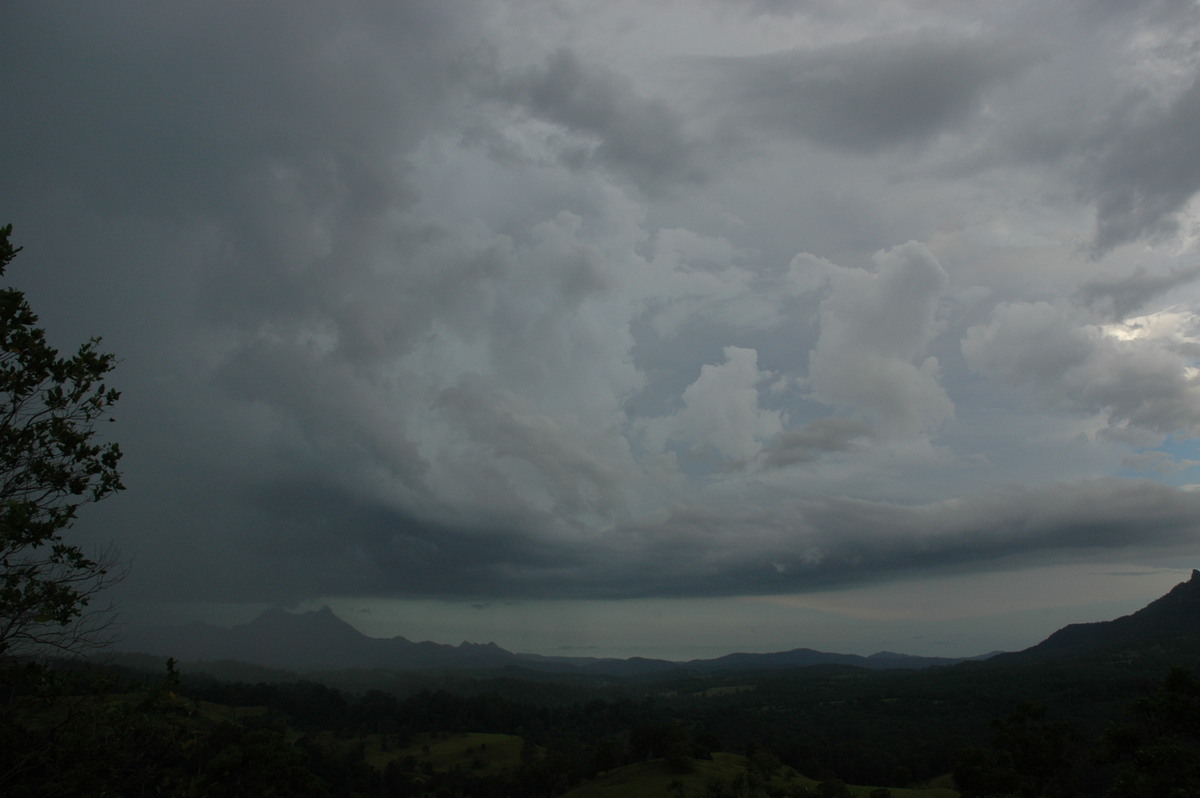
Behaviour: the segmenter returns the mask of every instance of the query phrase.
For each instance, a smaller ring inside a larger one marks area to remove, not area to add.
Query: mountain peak
[[[1017,656],[1069,656],[1112,646],[1121,646],[1133,643],[1144,644],[1148,639],[1200,633],[1200,570],[1193,569],[1189,580],[1176,585],[1164,595],[1131,614],[1108,621],[1074,624],[1062,628],[1040,643],[1022,652]]]
[[[388,639],[367,636],[341,618],[327,605],[315,610],[295,613],[276,607],[265,610],[251,621],[230,628],[208,627],[196,632],[185,626],[178,633],[164,637],[168,647],[163,652],[189,660],[229,660],[304,671],[349,668],[388,668],[411,669],[502,667],[511,663],[515,656],[494,644],[464,644],[460,647],[429,642],[413,643],[400,636]],[[162,642],[147,641],[138,647],[148,651],[162,650]]]
[[[343,637],[363,637],[362,633],[350,624],[339,617],[326,605],[322,609],[300,613],[293,613],[277,608],[268,609],[248,623],[233,629],[253,629],[256,633],[295,634],[320,630],[324,634],[336,633]]]
[[[255,624],[262,623],[294,623],[299,620],[307,619],[312,620],[335,620],[341,623],[346,623],[337,616],[328,605],[323,605],[320,609],[302,612],[291,612],[279,607],[273,607],[265,610],[250,622]]]

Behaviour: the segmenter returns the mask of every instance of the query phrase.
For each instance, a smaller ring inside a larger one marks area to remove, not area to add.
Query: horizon
[[[686,620],[673,643],[647,637],[645,625],[637,627],[636,640],[622,640],[622,630],[610,621],[589,624],[578,633],[585,637],[604,629],[599,638],[564,644],[562,633],[546,626],[548,617],[566,623],[577,617],[577,609],[559,607],[557,614],[543,607],[510,610],[504,621],[471,619],[482,610],[469,603],[415,602],[400,608],[395,601],[377,602],[336,599],[318,599],[295,606],[196,607],[186,618],[228,628],[247,623],[274,609],[297,615],[327,610],[366,636],[382,640],[400,636],[412,641],[449,645],[493,643],[514,654],[628,659],[634,657],[680,661],[710,659],[734,653],[775,653],[805,648],[830,653],[864,656],[885,652],[916,656],[965,658],[1029,648],[1069,624],[1107,621],[1135,612],[1188,580],[1173,570],[1156,574],[1154,584],[1166,584],[1159,592],[1067,608],[1029,606],[993,616],[990,623],[976,615],[929,619],[878,619],[848,634],[842,627],[848,616],[827,610],[806,607],[799,618],[785,611],[774,616],[773,623],[761,613],[762,604],[778,604],[779,597],[742,597],[739,601],[754,607],[760,626],[738,644],[704,639],[703,629],[715,607],[690,601],[663,602],[657,613],[678,628],[682,613]],[[637,602],[617,603],[616,618],[645,615],[645,605]],[[805,639],[789,639],[787,626],[799,622]],[[997,640],[999,645],[980,649],[974,641]],[[650,629],[652,637],[661,639],[662,629]]]
[[[373,632],[495,642],[510,650],[627,652],[664,657],[804,647],[840,652],[964,656],[1033,644],[1059,626],[1145,605],[1200,560],[1200,126],[1200,17],[1192,0],[1051,4],[891,2],[470,0],[261,4],[67,4],[13,0],[0,33],[6,124],[0,127],[2,217],[22,251],[4,277],[26,295],[53,345],[67,352],[96,335],[119,362],[108,383],[123,394],[101,436],[121,444],[124,492],[82,510],[69,536],[90,551],[114,547],[133,567],[108,597],[130,617],[232,617],[256,607],[330,605]]]

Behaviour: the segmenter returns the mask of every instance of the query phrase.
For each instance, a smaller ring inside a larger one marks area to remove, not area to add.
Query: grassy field
[[[751,775],[746,757],[729,753],[714,753],[712,760],[694,759],[691,773],[674,773],[661,759],[612,769],[564,794],[562,798],[630,798],[653,797],[702,798],[706,795],[731,796],[749,794],[797,795],[806,790],[814,791],[819,783],[783,765],[765,782],[760,774]],[[331,746],[357,747],[368,765],[382,772],[393,762],[403,762],[405,771],[428,774],[461,771],[475,777],[499,776],[517,771],[521,763],[524,740],[516,735],[473,733],[424,733],[411,736],[404,747],[397,747],[395,738],[372,734],[337,740],[329,730],[306,735],[288,726],[284,735],[291,743],[301,736],[310,736]],[[190,700],[172,692],[161,694],[157,701],[188,717],[184,724],[229,722],[237,724],[269,714],[267,706],[233,706],[202,700]],[[68,713],[86,707],[94,710],[129,705],[147,699],[143,692],[65,698],[39,712],[43,723],[52,723]],[[889,788],[891,798],[960,798],[947,777],[925,788]],[[869,798],[875,786],[847,785],[853,798]],[[710,689],[713,695],[737,694],[748,689],[744,684]]]
[[[724,784],[726,795],[737,794],[729,787],[735,780],[746,777],[746,758],[739,755],[724,753],[715,753],[712,760],[694,760],[694,771],[683,775],[671,772],[661,760],[633,765],[612,770],[566,793],[562,798],[656,798],[676,796],[704,796],[713,782]],[[799,774],[790,768],[782,767],[765,787],[786,790],[789,786],[812,788],[817,787],[817,782]],[[958,793],[946,787],[919,788],[891,788],[892,798],[958,798]],[[875,787],[850,785],[849,789],[854,798],[866,798]]]
[[[754,685],[737,685],[733,686],[726,686],[707,688],[699,694],[705,697],[712,697],[728,695],[734,695],[746,692],[750,692],[756,689]]]
[[[367,739],[365,755],[367,763],[382,770],[392,761],[399,761],[411,755],[418,764],[427,763],[436,772],[447,772],[457,767],[479,776],[495,775],[504,770],[515,770],[519,764],[523,739],[517,736],[500,734],[460,733],[456,734],[416,734],[408,746],[383,751],[378,734]]]
[[[267,714],[268,708],[264,706],[231,706],[203,700],[192,702],[201,716],[213,721],[230,721],[234,722],[243,720],[247,718],[262,717]]]

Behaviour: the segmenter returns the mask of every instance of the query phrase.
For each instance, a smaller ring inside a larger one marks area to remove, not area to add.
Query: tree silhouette
[[[87,556],[80,546],[65,542],[63,532],[71,526],[81,505],[100,500],[123,488],[117,468],[121,453],[117,444],[97,442],[96,425],[120,395],[102,381],[115,365],[115,356],[98,351],[99,338],[90,339],[68,358],[50,345],[23,293],[13,287],[0,288],[0,658],[46,652],[70,652],[97,641],[106,616],[88,611],[92,597],[119,576],[114,555]],[[0,229],[0,277],[19,250],[10,243],[11,224]]]

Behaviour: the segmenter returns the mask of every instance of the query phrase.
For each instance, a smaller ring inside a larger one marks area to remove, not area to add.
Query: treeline
[[[662,715],[650,702],[595,701],[568,707],[537,706],[490,695],[463,696],[427,690],[402,699],[375,689],[355,696],[310,680],[289,684],[245,684],[180,678],[173,664],[166,678],[148,682],[122,672],[8,667],[0,675],[7,702],[0,716],[0,793],[6,796],[91,795],[154,796],[555,796],[601,771],[636,761],[671,756],[683,759],[708,754],[683,727],[659,721]],[[419,734],[447,734],[464,731],[518,735],[525,741],[518,760],[500,772],[479,774],[463,768],[436,770],[419,757],[398,755]],[[368,743],[394,753],[383,767],[369,765],[365,756]]]
[[[1065,671],[1030,668],[993,672],[953,669],[941,674],[879,674],[839,667],[765,675],[742,686],[688,680],[621,697],[564,702],[561,690],[547,694],[531,682],[526,700],[488,692],[486,679],[464,692],[428,688],[402,697],[382,690],[344,691],[313,680],[281,684],[225,682],[199,676],[182,679],[172,666],[166,677],[140,681],[126,672],[8,668],[2,675],[6,703],[0,716],[0,795],[358,796],[556,796],[605,771],[654,759],[681,774],[717,751],[740,752],[762,773],[785,765],[831,786],[842,782],[906,787],[952,771],[964,798],[999,796],[1106,796],[1114,798],[1200,794],[1200,680],[1179,668],[1148,690],[1107,697],[1129,711],[1101,712],[1087,698],[1113,680],[1078,672],[1067,686]],[[522,739],[518,754],[505,761],[481,749],[472,763],[436,767],[428,744],[467,731]],[[749,772],[740,789],[770,784]],[[521,684],[508,681],[505,690],[519,694]]]
[[[417,771],[414,764],[395,759],[384,772],[385,794],[417,794],[396,787],[422,788],[450,795],[556,795],[606,770],[651,759],[670,758],[680,766],[690,757],[707,757],[720,746],[720,739],[674,718],[669,710],[651,699],[591,700],[570,705],[525,703],[489,693],[462,695],[440,690],[423,690],[402,699],[376,689],[352,696],[320,683],[305,681],[284,685],[248,685],[196,680],[187,691],[192,698],[232,706],[266,708],[256,722],[278,728],[290,727],[309,734],[330,733],[336,739],[353,740],[375,735],[388,748],[401,749],[411,745],[416,734],[474,732],[515,735],[525,740],[520,765],[504,776],[475,777],[468,773],[444,774]]]
[[[0,794],[17,798],[28,796],[281,796],[378,795],[378,779],[362,761],[361,751],[333,740],[309,736],[293,737],[277,724],[253,717],[236,720],[216,720],[199,713],[195,703],[180,693],[177,672],[150,684],[121,673],[7,664],[0,674],[0,682],[6,689],[0,719]]]
[[[306,732],[326,731],[345,738],[375,733],[400,748],[416,733],[473,731],[512,734],[522,737],[559,765],[572,783],[608,769],[661,756],[662,747],[647,743],[648,730],[685,740],[674,747],[691,751],[769,752],[785,764],[818,780],[839,778],[849,782],[901,786],[923,782],[950,771],[958,749],[967,745],[986,745],[990,735],[988,721],[1018,703],[977,699],[978,690],[945,691],[932,682],[926,689],[913,673],[886,674],[836,665],[750,677],[753,689],[714,695],[710,688],[723,684],[719,679],[690,679],[628,688],[625,697],[594,698],[592,689],[578,688],[583,700],[569,702],[561,685],[548,691],[545,684],[508,679],[466,679],[445,689],[422,690],[403,697],[375,689],[359,692],[341,691],[317,682],[239,684],[200,678],[189,679],[185,687],[192,698],[233,706],[265,707],[266,717]]]

